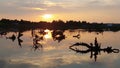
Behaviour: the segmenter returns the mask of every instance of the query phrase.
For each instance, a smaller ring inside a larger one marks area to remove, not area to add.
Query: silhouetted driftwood
[[[91,53],[90,58],[93,58],[93,56],[96,62],[97,58],[97,55],[100,54],[101,51],[106,52],[109,54],[110,53],[119,53],[120,50],[118,49],[113,48],[109,46],[105,48],[101,48],[101,44],[99,42],[98,44],[97,38],[95,38],[94,42],[94,46],[91,42],[90,44],[85,43],[81,42],[83,43],[78,43],[78,42],[70,46],[69,45],[69,49],[70,49],[76,52],[76,53],[80,53],[85,54],[90,52]],[[81,46],[87,47],[87,49],[85,50],[83,50],[76,47]]]

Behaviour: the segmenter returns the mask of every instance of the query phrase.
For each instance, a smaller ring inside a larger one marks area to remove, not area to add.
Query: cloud
[[[118,68],[120,67],[119,65],[119,61],[120,59],[118,58],[119,56],[115,59],[114,58],[112,59],[107,57],[111,57],[109,56],[100,56],[104,58],[99,59],[97,62],[95,62],[87,57],[89,55],[82,55],[82,56],[79,54],[73,54],[75,55],[68,54],[70,55],[66,54],[63,55],[63,53],[61,54],[62,53],[57,54],[57,53],[55,54],[50,55],[52,54],[50,54],[42,56],[38,56],[26,57],[25,59],[25,57],[22,59],[23,58],[19,59],[13,59],[8,61],[6,60],[0,60],[0,66],[3,68],[9,68],[7,67],[14,68],[81,68],[79,67],[86,68],[86,67],[93,68],[97,68],[95,67],[102,68],[100,67],[105,68],[110,68],[112,66],[114,68],[118,67]],[[109,61],[109,62],[107,61],[108,59]]]
[[[22,15],[26,14],[30,14],[32,12],[33,13],[37,13],[39,9],[39,13],[40,12],[44,10],[46,10],[46,6],[44,4],[43,5],[41,1],[35,0],[37,1],[29,0],[21,0],[23,1],[19,0],[13,0],[9,2],[9,0],[8,1],[4,1],[0,2],[0,10],[1,8],[0,13],[3,14],[7,14],[5,13],[9,14],[13,14],[13,15],[17,14],[21,15],[22,13]]]
[[[63,18],[62,18],[65,13],[67,16],[68,18],[68,16],[72,17],[73,16],[75,18],[72,19],[76,19],[75,17],[79,17],[78,15],[82,15],[81,17],[84,17],[82,16],[89,18],[87,17],[95,14],[93,13],[97,13],[96,16],[100,15],[99,14],[104,16],[103,20],[104,19],[110,20],[105,13],[110,11],[110,16],[116,16],[114,17],[119,18],[119,16],[113,15],[114,13],[119,14],[120,8],[119,9],[120,5],[120,0],[0,0],[0,10],[1,8],[0,13],[1,17],[9,17],[11,18],[12,16],[19,18],[20,18],[21,15],[21,18],[25,18],[24,17],[31,19],[28,17],[32,16],[33,18],[33,15],[35,20],[36,16],[50,13],[51,14],[57,14],[59,15],[60,13],[59,19],[65,19]],[[113,19],[118,21],[120,20],[118,19]],[[38,20],[40,20],[39,17]],[[72,15],[74,15],[76,16],[74,16]],[[66,19],[68,19],[67,17]],[[89,15],[90,14],[92,15]]]
[[[19,0],[11,0],[13,1],[7,0],[5,1],[1,0],[0,5],[1,7],[0,8],[5,8],[9,10],[9,11],[13,9],[16,10],[20,9],[22,11],[20,8],[26,8],[26,9],[30,8],[28,9],[33,8],[31,9],[36,8],[38,8],[35,10],[38,10],[39,7],[39,11],[40,10],[55,9],[56,7],[56,9],[60,7],[61,9],[60,10],[64,11],[66,8],[66,10],[69,9],[77,9],[77,11],[79,6],[79,8],[82,7],[93,7],[93,6],[97,8],[97,7],[112,6],[118,6],[120,2],[119,0],[21,0],[23,1]],[[5,11],[8,11],[6,10],[2,9]]]
[[[91,6],[100,7],[113,6],[119,5],[118,2],[118,0],[92,0],[88,2],[88,5]]]
[[[21,0],[23,1],[19,0],[11,0],[13,1],[8,0],[4,1],[2,0],[0,3],[1,8],[0,6],[1,10],[2,9],[1,11],[3,12],[6,11],[4,12],[9,11],[14,12],[16,11],[20,13],[23,11],[23,12],[27,12],[26,11],[31,9],[31,11],[33,10],[37,10],[33,12],[35,12],[39,10],[40,11],[47,10],[45,11],[53,10],[54,13],[55,10],[53,9],[58,9],[55,11],[58,12],[60,11],[56,11],[59,10],[66,12],[63,10],[70,10],[72,11],[73,9],[78,10],[82,8],[82,9],[86,7],[94,7],[98,8],[98,7],[113,6],[118,6],[120,2],[119,0],[88,0],[90,1],[86,0]]]
[[[44,10],[48,10],[44,8],[34,7],[23,7],[20,9],[29,10],[37,10],[41,11]]]
[[[13,63],[9,61],[5,60],[0,60],[0,68],[40,68],[38,66],[27,63],[23,63],[25,62],[22,63],[18,63],[20,62],[16,63]]]
[[[54,4],[54,6],[57,5],[68,8],[72,7],[70,8],[74,7],[72,8],[79,7],[90,7],[90,5],[99,6],[97,7],[102,6],[112,6],[119,5],[120,1],[118,0],[64,0],[66,1],[62,0],[44,0],[48,3],[45,3],[47,4],[51,3],[49,4]]]

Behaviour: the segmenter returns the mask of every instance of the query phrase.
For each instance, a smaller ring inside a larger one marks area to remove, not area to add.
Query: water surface
[[[78,30],[46,30],[48,29],[44,30],[38,29],[39,30],[34,30],[23,32],[9,32],[5,35],[0,35],[0,68],[97,68],[119,68],[120,66],[120,54],[118,53],[113,53],[101,52],[101,53],[97,55],[97,59],[96,62],[94,58],[90,58],[90,52],[88,53],[77,53],[69,48],[69,47],[77,42],[83,42],[88,44],[92,43],[94,44],[95,37],[96,37],[98,42],[101,44],[101,48],[105,48],[109,46],[113,47],[111,48],[115,48],[119,49],[120,47],[120,31],[116,32],[107,31],[102,33],[94,32],[89,32],[77,29]],[[84,50],[87,48],[85,47],[80,47],[78,48]]]

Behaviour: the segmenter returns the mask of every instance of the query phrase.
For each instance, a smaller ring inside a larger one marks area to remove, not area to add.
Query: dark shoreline
[[[15,20],[5,19],[1,19],[0,22],[0,30],[4,30],[3,29],[10,31],[8,30],[15,30],[15,31],[17,30],[24,31],[36,29],[44,29],[57,30],[61,30],[76,29],[82,29],[88,31],[97,31],[95,32],[99,31],[97,32],[109,31],[113,31],[115,32],[120,30],[120,24],[106,23],[92,23],[85,21],[72,21],[74,20],[67,21],[65,22],[61,20],[49,22],[42,21],[38,22],[34,22],[23,20]]]

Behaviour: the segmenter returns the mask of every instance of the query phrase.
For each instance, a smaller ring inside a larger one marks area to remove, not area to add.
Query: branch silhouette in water
[[[98,42],[96,37],[94,41],[94,47],[92,42],[91,44],[90,42],[90,45],[86,43],[78,43],[78,42],[70,46],[69,49],[70,49],[76,52],[76,53],[80,53],[85,54],[91,52],[90,58],[93,58],[94,56],[95,61],[97,61],[97,57],[100,53],[101,51],[106,52],[109,54],[110,53],[119,53],[120,50],[119,49],[115,49],[111,47],[109,47],[109,46],[105,48],[101,48],[101,44],[99,43]],[[88,49],[85,50],[79,49],[75,46],[84,46],[88,48]]]

